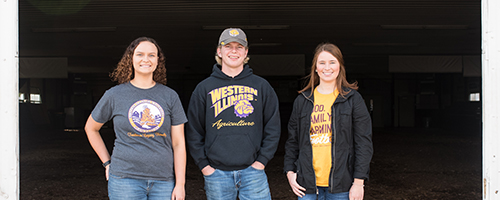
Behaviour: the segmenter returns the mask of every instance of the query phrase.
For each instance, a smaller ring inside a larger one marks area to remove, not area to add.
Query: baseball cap
[[[239,28],[228,28],[224,30],[220,36],[219,41],[219,45],[223,45],[227,44],[231,42],[237,42],[246,47],[248,46],[248,42],[246,36],[246,34]]]

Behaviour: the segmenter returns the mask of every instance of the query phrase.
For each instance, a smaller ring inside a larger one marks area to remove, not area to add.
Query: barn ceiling
[[[167,67],[170,72],[179,73],[206,73],[214,62],[213,57],[219,35],[225,27],[242,27],[247,34],[250,46],[250,54],[305,54],[307,66],[312,52],[318,43],[328,41],[337,44],[343,51],[347,64],[386,71],[387,67],[387,59],[389,55],[481,55],[481,0],[330,0],[316,1],[246,0],[221,1],[205,0],[180,0],[176,1],[152,0],[133,1],[129,0],[19,0],[19,23],[20,57],[68,57],[69,71],[73,73],[94,73],[107,72],[114,67],[129,43],[137,37],[148,36],[157,40],[167,57]]]

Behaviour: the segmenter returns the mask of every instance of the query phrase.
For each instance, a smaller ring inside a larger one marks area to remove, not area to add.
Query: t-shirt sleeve
[[[102,123],[104,123],[112,119],[113,113],[112,114],[113,107],[112,96],[109,91],[106,91],[104,95],[101,98],[93,110],[91,114],[92,118],[97,122]]]
[[[177,94],[176,94],[172,96],[172,101],[171,108],[170,108],[172,112],[171,120],[171,124],[174,125],[178,125],[183,124],[187,122],[187,118],[184,111],[183,107]]]

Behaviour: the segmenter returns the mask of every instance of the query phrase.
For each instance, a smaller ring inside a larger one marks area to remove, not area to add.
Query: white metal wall
[[[18,34],[18,0],[2,0],[0,3],[0,92],[0,183],[0,199],[5,200],[10,200],[19,199],[20,195],[19,184],[19,130],[18,126],[19,122],[18,107]]]
[[[482,183],[483,187],[483,199],[491,200],[500,199],[500,109],[500,34],[500,1],[496,0],[482,0],[482,59],[483,63],[482,70],[482,84],[483,90],[482,95],[483,117],[483,179]]]

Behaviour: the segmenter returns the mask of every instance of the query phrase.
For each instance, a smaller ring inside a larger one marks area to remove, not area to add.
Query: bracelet
[[[109,160],[105,162],[101,165],[105,168],[109,165],[110,165],[111,161],[112,160]]]
[[[351,184],[363,187],[366,185],[355,184],[354,182]]]

